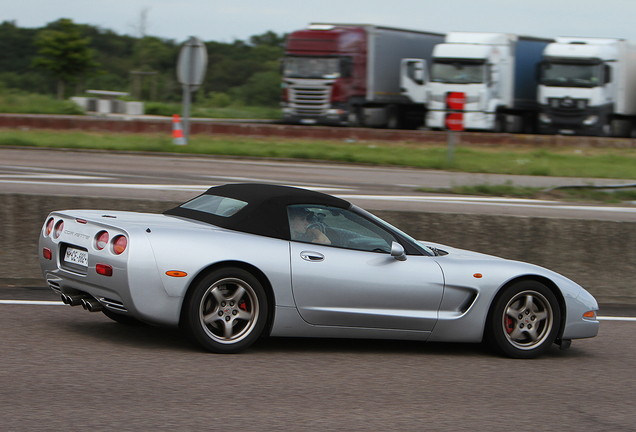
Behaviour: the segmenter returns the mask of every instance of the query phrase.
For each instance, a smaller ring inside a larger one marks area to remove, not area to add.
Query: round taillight
[[[61,234],[64,226],[64,222],[63,220],[59,220],[55,226],[54,232],[53,234],[54,238],[58,238]]]
[[[48,236],[50,235],[53,229],[54,225],[54,220],[55,219],[51,218],[47,221],[45,229],[45,235]]]
[[[126,237],[122,235],[117,235],[113,240],[113,250],[115,254],[119,255],[123,253],[126,249],[127,245],[127,239]]]
[[[107,231],[101,231],[96,235],[95,240],[95,245],[96,249],[101,250],[102,250],[107,246],[109,239],[109,235]]]

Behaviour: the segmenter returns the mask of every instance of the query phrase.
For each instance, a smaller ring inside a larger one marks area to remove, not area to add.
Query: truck
[[[622,39],[597,38],[559,37],[554,42],[545,47],[540,72],[540,79],[538,95],[541,111],[538,125],[539,132],[547,134],[569,134],[599,136],[631,136],[636,116],[636,43]]]
[[[363,24],[345,24],[311,23],[308,28],[292,32],[288,37],[281,69],[282,77],[282,104],[283,121],[287,123],[402,128],[413,128],[423,124],[425,105],[410,99],[401,92],[400,82],[402,59],[409,58],[430,59],[434,46],[443,41],[444,34]],[[425,75],[424,71],[414,71],[412,76],[421,77]]]
[[[426,116],[426,127],[434,129],[488,131],[501,132],[534,132],[539,110],[537,98],[538,79],[537,74],[544,48],[555,39],[540,38],[502,33],[450,32],[446,36],[445,41],[434,48],[429,82],[424,84],[428,108]]]

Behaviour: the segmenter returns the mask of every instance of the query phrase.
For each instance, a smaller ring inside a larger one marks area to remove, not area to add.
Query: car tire
[[[561,320],[561,314],[559,304],[553,292],[544,285],[538,282],[529,280],[516,283],[507,288],[492,307],[487,326],[487,340],[496,351],[513,358],[534,358],[546,352],[555,341],[558,334]]]
[[[260,282],[250,273],[240,268],[224,268],[215,271],[200,280],[187,295],[184,306],[182,324],[183,329],[192,341],[208,351],[219,353],[236,353],[245,349],[258,339],[265,326],[268,313],[268,308],[266,294]]]
[[[105,316],[118,323],[130,326],[143,326],[147,324],[131,316],[117,313],[111,311],[107,309],[103,309],[102,312]]]

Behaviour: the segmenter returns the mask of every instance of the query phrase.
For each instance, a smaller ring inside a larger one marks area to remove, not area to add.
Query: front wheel
[[[544,285],[535,281],[522,281],[507,288],[501,297],[497,300],[491,312],[487,326],[487,337],[492,346],[501,353],[514,358],[534,358],[546,352],[554,342],[559,330],[561,313],[557,300],[553,292]]]
[[[264,328],[267,315],[267,303],[265,291],[260,283],[253,275],[246,271],[238,268],[225,268],[214,272],[202,279],[187,296],[184,307],[182,326],[192,340],[205,349],[216,353],[236,353],[249,347],[260,335]]]

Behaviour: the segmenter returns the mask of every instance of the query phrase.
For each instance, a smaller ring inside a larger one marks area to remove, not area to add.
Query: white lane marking
[[[11,305],[47,305],[64,306],[65,304],[60,301],[36,301],[14,300],[0,300],[0,304]],[[636,322],[636,317],[626,317],[598,316],[596,320],[615,321],[619,321]]]
[[[113,177],[102,177],[98,176],[78,175],[56,174],[25,174],[17,173],[15,174],[0,174],[0,178],[32,179],[38,179],[61,180],[87,179],[96,180],[109,180]]]
[[[442,196],[438,197],[422,196],[390,196],[368,195],[337,195],[341,198],[347,200],[395,201],[416,202],[442,203],[491,206],[500,206],[564,210],[593,211],[623,213],[636,213],[636,207],[619,207],[589,206],[559,205],[554,201],[526,200],[511,198],[462,197]],[[556,203],[553,205],[548,205],[548,203]]]
[[[80,187],[112,188],[127,189],[140,189],[144,190],[148,189],[159,190],[183,190],[204,191],[208,189],[209,185],[169,185],[147,184],[132,184],[110,183],[74,183],[52,182],[19,181],[10,180],[0,180],[0,183],[29,184],[51,186],[67,186],[75,188]]]
[[[134,184],[112,183],[74,183],[52,182],[25,181],[11,180],[4,180],[0,179],[0,183],[24,184],[28,184],[50,186],[67,186],[75,188],[80,187],[110,188],[119,189],[155,190],[172,191],[184,191],[204,192],[215,184],[197,185],[177,185],[155,184]],[[315,187],[303,186],[305,189],[326,192],[350,192],[351,189],[328,187]]]
[[[15,305],[64,305],[64,303],[60,301],[36,301],[14,300],[0,300],[0,304]]]
[[[636,317],[602,317],[601,316],[597,317],[598,320],[613,321],[629,321],[636,322]]]

